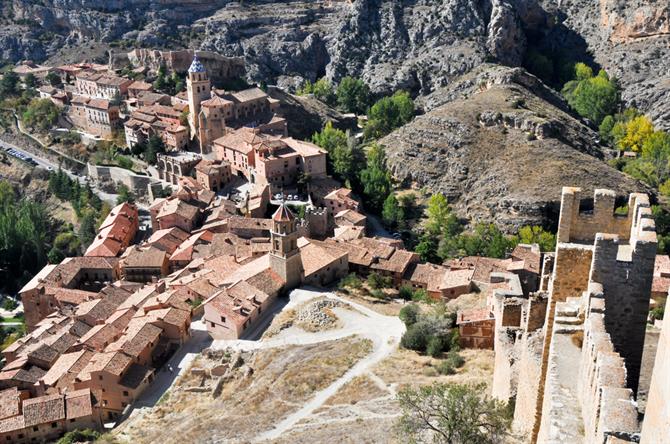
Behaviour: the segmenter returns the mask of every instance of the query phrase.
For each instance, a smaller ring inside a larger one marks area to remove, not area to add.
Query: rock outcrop
[[[545,226],[556,220],[562,185],[581,186],[588,195],[594,188],[612,188],[623,197],[632,192],[649,191],[645,186],[600,161],[611,154],[596,145],[597,134],[566,113],[562,108],[543,98],[541,90],[533,91],[535,80],[521,69],[496,66],[485,66],[455,82],[455,87],[444,91],[445,95],[451,94],[453,100],[435,108],[380,141],[386,148],[389,165],[395,177],[406,185],[444,193],[460,216],[475,221],[494,221],[509,232],[514,232],[521,226],[529,224]]]

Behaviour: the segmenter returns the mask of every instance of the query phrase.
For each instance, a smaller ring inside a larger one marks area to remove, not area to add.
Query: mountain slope
[[[551,99],[551,92],[522,70],[497,66],[485,66],[453,83],[460,88],[444,89],[443,95],[454,99],[435,108],[381,140],[387,151],[389,165],[395,177],[406,185],[442,192],[446,195],[459,214],[474,221],[494,221],[510,233],[527,224],[547,224],[556,219],[562,186],[580,186],[589,194],[596,188],[612,188],[623,198],[630,192],[650,191],[642,184],[612,168],[602,160],[612,155],[595,144],[598,135],[576,120],[559,107],[541,97],[543,88]],[[535,85],[535,91],[525,85]]]

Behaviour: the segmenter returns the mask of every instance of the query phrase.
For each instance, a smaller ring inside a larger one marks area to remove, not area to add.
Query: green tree
[[[605,71],[601,70],[597,76],[593,76],[590,68],[583,64],[577,64],[575,68],[576,80],[566,83],[562,91],[571,107],[580,115],[591,120],[595,125],[600,125],[604,118],[614,112],[619,101],[619,89],[617,83],[609,77]]]
[[[125,184],[121,184],[118,188],[117,204],[126,203],[124,202],[133,203],[135,202],[135,197],[134,195]]]
[[[377,144],[373,144],[368,151],[366,168],[362,170],[360,175],[364,193],[365,202],[369,209],[377,214],[381,212],[384,202],[391,191],[391,179],[390,174],[386,168],[386,160],[383,148]]]
[[[37,85],[37,80],[33,73],[28,73],[24,78],[23,82],[27,88],[33,88]]]
[[[326,150],[331,156],[338,147],[347,147],[347,135],[341,130],[334,128],[332,122],[328,121],[321,132],[317,132],[312,137],[313,143]]]
[[[49,72],[45,77],[45,81],[47,82],[52,86],[60,86],[62,85],[62,81],[60,76],[54,72]]]
[[[156,164],[157,160],[157,154],[165,152],[165,146],[164,141],[160,137],[156,135],[152,135],[148,140],[146,149],[144,153],[144,160],[151,164]]]
[[[546,231],[540,226],[525,226],[520,228],[518,234],[519,242],[525,244],[532,244],[536,243],[540,246],[541,252],[554,251],[556,243],[556,237],[553,233]]]
[[[19,91],[19,82],[20,80],[17,74],[12,71],[7,71],[0,80],[0,99],[10,96],[14,96],[18,95]]]
[[[382,219],[385,225],[389,227],[394,228],[398,225],[398,221],[402,219],[401,214],[402,210],[399,205],[398,201],[393,193],[390,193],[384,202],[382,212]]]
[[[59,110],[51,100],[47,99],[34,99],[29,104],[26,110],[23,114],[23,119],[26,124],[32,128],[44,131],[45,130],[49,129],[57,123],[59,115]]]
[[[527,52],[525,57],[524,64],[527,70],[541,79],[546,82],[550,81],[553,78],[554,72],[553,62],[546,56],[534,48],[530,48]]]
[[[418,388],[405,388],[398,393],[397,398],[403,413],[398,422],[398,429],[401,441],[420,443],[449,444],[469,444],[502,443],[509,432],[512,420],[509,407],[505,403],[484,395],[487,388],[483,385],[450,385],[435,384]]]
[[[376,102],[370,109],[368,116],[368,122],[364,130],[365,139],[370,140],[382,137],[397,128],[411,121],[415,113],[415,109],[413,101],[407,92],[399,91],[390,97],[385,97]]]
[[[94,240],[97,233],[96,228],[96,214],[92,211],[87,211],[82,215],[79,231],[79,235],[83,245],[88,246]]]
[[[369,88],[361,79],[357,79],[347,76],[342,79],[339,84],[336,92],[338,106],[346,112],[349,112],[359,114],[365,114],[370,100],[370,92]]]

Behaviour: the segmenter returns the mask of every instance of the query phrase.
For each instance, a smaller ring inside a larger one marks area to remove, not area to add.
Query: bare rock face
[[[519,18],[515,9],[510,3],[505,0],[494,0],[492,10],[490,21],[488,28],[487,45],[489,52],[493,55],[503,64],[510,66],[518,66],[522,64],[526,47],[526,37],[522,29]]]
[[[562,186],[582,186],[588,195],[596,188],[612,188],[622,197],[637,191],[650,192],[645,186],[609,166],[601,160],[610,154],[594,144],[597,134],[573,118],[562,109],[541,97],[542,90],[532,91],[533,78],[519,69],[491,66],[483,67],[455,82],[459,90],[445,89],[455,99],[433,109],[380,141],[386,148],[389,165],[395,177],[406,185],[444,193],[460,215],[473,221],[494,221],[505,230],[514,232],[524,225],[547,225],[557,218]]]

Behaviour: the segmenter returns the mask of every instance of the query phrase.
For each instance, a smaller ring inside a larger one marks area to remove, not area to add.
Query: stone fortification
[[[615,194],[608,190],[596,190],[592,202],[583,200],[579,188],[563,188],[556,253],[545,256],[539,294],[524,301],[521,319],[515,340],[499,341],[496,330],[496,367],[494,373],[494,386],[505,376],[508,382],[494,388],[494,396],[516,400],[514,429],[528,435],[531,442],[609,442],[613,439],[632,440],[639,434],[638,412],[634,401],[637,391],[657,242],[648,197],[643,194],[631,194],[627,214],[615,214]],[[516,308],[514,298],[503,298],[495,311],[497,325],[502,328]],[[513,365],[505,365],[513,357]],[[554,271],[548,275],[550,265]]]

